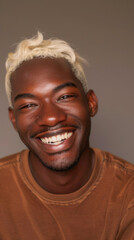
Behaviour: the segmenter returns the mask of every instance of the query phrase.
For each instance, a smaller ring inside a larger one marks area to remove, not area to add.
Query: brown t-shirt
[[[28,150],[23,151],[20,153],[1,159],[0,164],[0,240],[56,240],[129,240],[134,240],[134,166],[108,153],[93,148],[95,155],[95,166],[89,181],[79,190],[70,194],[66,194],[62,195],[49,193],[40,187],[34,179],[31,173],[28,162]]]

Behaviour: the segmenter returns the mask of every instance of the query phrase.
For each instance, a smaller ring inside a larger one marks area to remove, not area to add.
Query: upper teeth
[[[41,141],[44,143],[49,144],[53,144],[57,145],[61,143],[61,141],[67,139],[71,137],[73,133],[71,132],[68,133],[66,132],[63,134],[50,137],[46,138],[48,137],[42,138],[41,137]]]

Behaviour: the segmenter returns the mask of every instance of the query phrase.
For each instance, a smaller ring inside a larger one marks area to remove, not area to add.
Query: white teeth
[[[68,134],[68,138],[72,136],[72,132],[69,132]]]
[[[47,138],[48,137],[42,138],[41,137],[41,141],[46,144],[58,145],[59,144],[63,141],[61,140],[65,140],[71,137],[73,133],[71,132],[67,133],[66,131],[64,134],[54,136]]]
[[[48,143],[48,138],[45,138],[46,143]]]
[[[52,142],[56,142],[57,140],[55,136],[54,136],[50,139],[52,139]]]
[[[59,134],[57,137],[58,142],[59,141],[61,141],[61,136]]]
[[[64,135],[67,140],[68,135],[67,133],[67,131]]]

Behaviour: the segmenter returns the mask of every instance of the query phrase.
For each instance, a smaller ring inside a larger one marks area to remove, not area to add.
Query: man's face
[[[68,62],[62,59],[43,59],[35,58],[35,59],[25,62],[12,74],[11,80],[13,109],[9,109],[9,116],[15,128],[18,132],[22,141],[31,151],[30,157],[42,162],[46,167],[57,170],[64,170],[69,168],[84,156],[89,147],[90,121],[89,107],[88,104],[87,97],[84,92],[81,83],[76,78],[73,73]]]

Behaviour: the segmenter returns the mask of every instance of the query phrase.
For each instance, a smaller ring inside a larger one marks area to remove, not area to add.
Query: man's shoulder
[[[9,166],[17,164],[20,160],[20,156],[22,151],[17,153],[16,153],[6,156],[2,158],[0,158],[0,169],[5,167],[9,167]]]
[[[134,165],[126,160],[124,160],[124,159],[117,156],[108,152],[104,152],[104,157],[105,155],[104,160],[105,160],[115,167],[116,167],[122,170],[127,172],[131,172],[134,173]]]
[[[101,159],[102,162],[108,166],[112,168],[114,168],[121,171],[132,174],[133,176],[134,174],[134,164],[131,163],[126,160],[106,151],[105,151],[98,149],[94,149],[97,154],[98,158]]]
[[[134,186],[134,165],[123,159],[112,154],[111,153],[100,150],[96,149],[98,150],[94,150],[97,152],[98,162],[100,163],[99,167],[100,171],[101,178],[100,176],[101,182],[102,184],[103,182],[103,187],[104,189],[108,187],[106,186],[109,186],[115,195],[122,194],[120,195],[122,196],[126,196],[126,194],[129,195],[129,200],[132,201],[133,206],[134,204],[134,190],[133,192]]]

